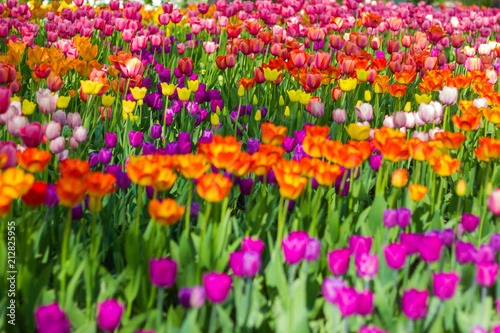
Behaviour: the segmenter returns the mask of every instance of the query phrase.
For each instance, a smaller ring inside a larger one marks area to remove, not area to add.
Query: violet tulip
[[[142,146],[143,142],[143,138],[144,134],[143,132],[138,132],[130,131],[129,133],[129,137],[130,145],[133,147],[138,147]]]
[[[494,263],[481,263],[477,265],[475,279],[476,283],[484,287],[488,287],[492,286],[495,282],[498,272],[498,264]]]
[[[52,304],[41,306],[36,309],[35,316],[36,325],[38,333],[51,333],[55,332],[62,333],[69,333],[71,329],[71,325],[64,312],[62,311],[57,303],[52,303]]]
[[[449,273],[433,273],[433,289],[434,295],[443,301],[444,300],[452,298],[454,296],[457,286],[459,282],[460,278],[454,271]]]
[[[241,277],[254,277],[259,271],[261,267],[261,258],[260,253],[252,251],[242,251],[236,251],[230,254],[229,262],[229,266],[233,271],[234,275]]]
[[[310,262],[315,261],[319,258],[321,248],[321,244],[319,240],[315,238],[309,238],[309,240],[306,247],[304,255],[304,259]]]
[[[116,147],[117,143],[117,134],[115,133],[106,133],[105,136],[105,144],[107,148],[112,148]]]
[[[330,303],[336,305],[338,302],[338,291],[344,287],[346,286],[345,281],[339,278],[327,277],[323,280],[322,288],[322,292],[325,299]]]
[[[223,303],[227,298],[231,289],[232,285],[232,277],[225,273],[220,273],[212,272],[210,273],[204,274],[202,279],[205,290],[206,295],[209,300],[214,303]]]
[[[415,289],[411,289],[403,291],[402,299],[401,304],[403,312],[409,319],[415,320],[424,318],[427,314],[428,308],[427,300],[428,301],[428,290],[419,291]]]
[[[397,243],[393,243],[384,247],[384,254],[388,267],[395,270],[398,270],[404,267],[406,259],[406,247],[403,245]]]
[[[471,243],[457,241],[455,245],[455,253],[457,261],[461,264],[465,264],[473,261],[475,257],[476,250],[474,245]]]
[[[479,217],[472,214],[468,214],[464,213],[463,212],[461,222],[464,230],[468,232],[474,232],[476,229],[479,223],[480,219]]]
[[[425,236],[420,239],[420,243],[418,245],[418,250],[420,255],[422,259],[428,263],[435,262],[440,259],[443,245],[443,243],[439,236]]]
[[[124,310],[124,306],[116,300],[112,299],[103,302],[98,306],[97,315],[97,324],[100,329],[104,331],[111,332],[115,330],[119,326],[121,319],[122,314]]]
[[[177,262],[168,258],[162,258],[156,259],[154,258],[149,261],[150,273],[150,277],[152,284],[159,288],[170,288],[174,285],[176,281],[177,271]]]
[[[287,237],[282,240],[282,248],[285,259],[286,262],[290,264],[295,264],[299,262],[303,259],[306,248],[309,240],[309,236],[306,232],[302,231],[292,231]]]
[[[328,255],[328,265],[333,275],[342,275],[346,273],[349,267],[350,259],[351,252],[347,249],[339,249],[331,251]]]

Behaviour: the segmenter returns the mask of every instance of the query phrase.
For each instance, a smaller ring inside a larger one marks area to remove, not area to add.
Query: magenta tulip
[[[434,295],[441,300],[451,299],[454,295],[459,282],[460,278],[454,271],[449,273],[433,273],[433,289]]]
[[[150,277],[152,284],[159,288],[171,288],[175,284],[177,273],[177,262],[168,258],[162,258],[156,259],[152,258],[149,263],[150,271]]]
[[[346,273],[349,267],[351,253],[350,253],[349,249],[339,249],[331,251],[328,255],[328,265],[333,275],[342,275]]]
[[[97,311],[98,311],[97,318],[97,324],[100,329],[107,332],[111,332],[115,330],[119,326],[124,308],[124,306],[114,299],[110,299],[103,302],[99,305]]]
[[[295,264],[299,262],[303,259],[307,244],[309,240],[309,236],[306,232],[302,231],[292,231],[287,238],[282,239],[282,248],[285,259],[286,262],[290,264]]]
[[[498,264],[494,263],[481,263],[477,265],[476,270],[476,274],[475,279],[478,284],[484,287],[488,287],[492,286],[495,282],[498,272]]]
[[[413,320],[421,319],[425,317],[427,313],[428,307],[427,303],[428,299],[428,290],[419,291],[414,289],[403,291],[402,300],[402,310],[406,317]]]
[[[232,277],[225,273],[220,273],[212,272],[210,273],[204,274],[202,279],[205,290],[206,295],[209,300],[214,303],[223,303],[227,298],[231,289],[232,285]]]

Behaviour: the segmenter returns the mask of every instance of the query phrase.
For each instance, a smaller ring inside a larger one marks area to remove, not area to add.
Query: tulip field
[[[500,87],[500,9],[476,6],[353,0],[258,0],[191,4],[185,7],[165,2],[157,7],[133,1],[111,1],[98,5],[81,0],[51,2],[7,0],[0,7],[0,332],[76,333],[259,332],[316,333],[442,333],[500,333]]]

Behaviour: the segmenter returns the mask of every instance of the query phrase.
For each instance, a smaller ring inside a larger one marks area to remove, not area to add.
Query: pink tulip
[[[204,42],[203,43],[203,47],[206,53],[211,54],[215,52],[218,49],[219,45],[211,41],[206,41]]]

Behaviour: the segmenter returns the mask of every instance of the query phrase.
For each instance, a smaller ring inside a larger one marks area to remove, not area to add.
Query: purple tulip
[[[459,282],[460,278],[454,271],[449,273],[433,273],[433,289],[434,295],[443,301],[444,300],[452,298],[454,296],[457,286]]]
[[[212,272],[207,274],[204,274],[202,279],[205,290],[206,295],[209,300],[214,303],[223,303],[227,298],[231,289],[232,283],[232,277],[225,273],[220,273]]]
[[[191,307],[190,303],[190,299],[192,291],[192,289],[191,288],[183,287],[179,289],[178,295],[178,299],[181,306],[187,309]]]
[[[498,270],[498,264],[494,263],[481,263],[477,265],[475,279],[477,283],[478,284],[484,287],[488,287],[492,286],[495,282],[497,276]]]
[[[358,294],[354,288],[343,287],[337,291],[337,297],[339,310],[344,318],[351,315],[355,314],[358,309]]]
[[[454,241],[455,241],[455,233],[453,229],[451,228],[446,228],[441,232],[439,236],[443,242],[444,245],[448,247],[450,247],[452,246]]]
[[[179,303],[185,308],[200,308],[204,305],[205,299],[205,290],[203,286],[195,286],[191,288],[182,287],[179,291],[178,295]]]
[[[292,231],[288,236],[282,240],[282,248],[285,259],[286,262],[290,264],[295,264],[299,262],[303,259],[306,248],[309,240],[309,236],[306,232],[302,231]]]
[[[72,208],[72,220],[77,221],[75,220],[80,220],[83,216],[83,208],[82,204],[78,204],[78,205]]]
[[[495,325],[497,326],[492,327],[492,333],[500,333],[500,325]]]
[[[290,137],[286,137],[284,140],[282,145],[285,152],[292,152],[294,148],[295,143],[294,138]]]
[[[491,263],[495,261],[495,253],[494,248],[486,244],[482,244],[484,245],[481,245],[479,249],[478,249],[474,252],[473,261],[475,264],[484,263]]]
[[[404,267],[406,259],[406,247],[403,245],[397,243],[393,243],[384,247],[384,254],[388,267],[395,270],[398,270]]]
[[[423,236],[419,234],[409,233],[401,233],[400,238],[400,243],[405,246],[406,250],[406,254],[409,255],[414,254],[419,252],[419,245],[420,241]]]
[[[304,259],[307,261],[312,262],[317,260],[320,254],[321,246],[321,244],[319,240],[315,238],[309,238],[309,240],[306,247],[304,255]]]
[[[465,242],[459,241],[455,243],[455,253],[457,261],[461,264],[465,264],[473,261],[475,257],[476,250],[474,244]]]
[[[370,158],[369,162],[371,167],[374,171],[378,171],[380,168],[382,160],[382,155],[371,155]]]
[[[162,126],[159,124],[153,124],[151,127],[150,131],[150,135],[152,139],[156,139],[160,138],[162,130]]]
[[[252,251],[236,251],[230,254],[229,266],[233,271],[234,275],[241,277],[254,277],[259,271],[261,267],[261,258],[260,253]]]
[[[112,156],[112,152],[110,149],[102,148],[99,152],[98,159],[100,164],[109,164],[111,161]]]
[[[62,333],[69,333],[71,329],[71,325],[64,312],[62,311],[57,303],[53,303],[48,305],[37,307],[35,314],[35,318],[37,330],[38,333],[51,333],[55,332]]]
[[[395,209],[385,209],[383,215],[383,225],[388,228],[391,228],[397,225],[397,213]]]
[[[470,333],[489,333],[487,332],[489,331],[484,328],[478,325],[475,326],[471,329]]]
[[[372,238],[370,237],[365,237],[356,235],[352,235],[350,238],[349,243],[349,248],[351,252],[354,256],[355,258],[359,256],[364,253],[369,253],[371,248],[372,242]]]
[[[346,273],[349,267],[351,253],[349,249],[345,248],[346,249],[339,249],[331,251],[328,255],[328,265],[333,275],[342,275]]]
[[[107,148],[112,148],[116,147],[117,143],[117,137],[116,133],[106,133],[105,136],[105,144]]]
[[[500,251],[500,234],[496,233],[494,234],[492,234],[490,238],[489,244],[496,252]]]
[[[90,153],[89,158],[89,166],[92,167],[96,167],[98,165],[99,161],[99,155],[96,153]]]
[[[129,131],[129,137],[130,145],[133,147],[138,147],[142,146],[143,142],[143,138],[144,134],[143,132],[139,132]]]
[[[119,326],[124,308],[124,306],[114,299],[110,299],[103,302],[98,306],[97,323],[98,326],[101,330],[111,332],[115,330]]]
[[[368,326],[370,327],[364,326],[362,327],[361,327],[358,333],[388,333],[388,331],[385,331],[374,326]]]
[[[357,273],[360,277],[367,278],[371,279],[377,274],[379,262],[378,263],[378,258],[377,254],[371,255],[364,253],[355,258],[355,263],[357,267]]]
[[[210,130],[204,130],[201,137],[200,136],[199,142],[202,143],[211,143],[213,140],[214,133]]]
[[[429,263],[438,261],[440,259],[442,250],[443,244],[442,240],[437,236],[425,236],[420,239],[420,242],[418,246],[418,250],[421,258],[425,261]]]
[[[248,142],[247,146],[247,150],[248,154],[252,155],[253,154],[258,151],[260,143],[259,144],[259,140],[255,139],[249,139]]]
[[[396,222],[399,227],[403,229],[407,227],[410,223],[412,218],[411,210],[407,208],[397,208],[396,211],[397,220]]]
[[[246,237],[242,239],[241,249],[244,251],[253,251],[258,253],[261,254],[265,246],[264,242],[258,238],[254,239],[250,237]]]
[[[149,261],[150,273],[150,277],[152,284],[159,288],[169,288],[173,286],[176,282],[177,270],[177,262],[168,258],[162,258],[156,259],[154,258]]]
[[[346,286],[345,281],[339,278],[327,277],[323,280],[322,288],[322,292],[325,299],[330,303],[336,305],[338,302],[338,291],[344,287]]]
[[[364,316],[369,315],[372,313],[373,309],[373,294],[368,290],[364,290],[363,292],[359,293],[358,294],[358,300],[357,309],[356,311],[358,315]]]
[[[471,233],[475,231],[480,221],[479,217],[472,214],[468,214],[464,213],[463,212],[461,222],[464,230]]]
[[[240,179],[239,184],[241,193],[244,195],[250,195],[253,188],[254,183],[252,178],[242,178],[244,179]]]
[[[428,299],[428,290],[419,291],[415,289],[411,289],[403,291],[402,300],[402,304],[401,304],[403,312],[408,319],[416,320],[424,318],[427,314],[428,307],[427,303]]]

